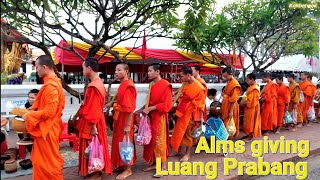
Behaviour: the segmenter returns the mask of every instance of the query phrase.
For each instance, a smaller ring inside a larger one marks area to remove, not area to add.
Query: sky
[[[178,48],[172,45],[176,42],[172,39],[166,38],[157,38],[157,37],[151,39],[147,41],[147,48],[164,49],[175,49]],[[91,15],[87,14],[82,13],[84,14],[81,14],[79,19],[81,20],[90,31],[94,31],[95,27],[95,24],[93,18],[95,18]],[[215,11],[220,12],[222,7],[233,1],[231,0],[215,0],[217,1]],[[136,41],[136,39],[130,39],[119,44],[116,46],[133,47]],[[183,19],[185,10],[188,9],[184,6],[180,6],[178,10],[178,12],[179,18]],[[58,44],[62,39],[60,36],[56,35],[52,35],[51,38],[52,39]],[[84,31],[86,30],[82,30],[80,31],[86,38],[90,38],[91,36]],[[136,46],[140,46],[142,43],[142,38],[141,38],[137,40]],[[61,19],[65,19],[69,17],[63,12],[60,15],[62,16]],[[67,40],[71,40],[71,36],[64,34],[63,37]],[[66,29],[71,29],[71,26],[65,25]],[[106,42],[107,45],[110,45],[111,42]],[[79,40],[73,40],[75,41],[82,42]],[[103,24],[99,22],[100,26]]]

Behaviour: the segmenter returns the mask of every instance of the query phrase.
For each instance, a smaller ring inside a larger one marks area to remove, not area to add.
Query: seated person
[[[26,104],[21,106],[20,108],[29,109],[31,108],[34,103],[36,99],[36,95],[38,94],[39,90],[37,89],[32,89],[28,94],[28,100]],[[30,144],[30,140],[31,142],[32,140],[29,133],[28,135],[27,133],[27,137],[23,137],[25,136],[21,133],[18,133],[18,136],[20,140],[19,143],[22,144],[26,144],[26,145],[27,150],[30,152],[32,151],[32,144],[30,145],[27,145],[28,144]]]
[[[0,136],[1,148],[1,155],[2,155],[7,151],[8,147],[6,140],[6,137],[4,133],[0,132]],[[1,127],[4,127],[8,122],[8,120],[4,117],[1,116]]]

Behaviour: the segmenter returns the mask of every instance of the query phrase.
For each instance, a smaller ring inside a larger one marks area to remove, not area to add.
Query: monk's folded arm
[[[300,92],[301,92],[299,88],[300,87],[296,87],[294,91],[295,92],[294,95],[294,100],[293,100],[295,104],[299,104],[300,102]]]
[[[125,91],[125,97],[123,98],[123,102],[127,102],[121,105],[120,110],[122,112],[133,113],[135,109],[135,102],[133,102],[132,97],[134,96],[135,92],[135,88],[131,86],[129,86]]]
[[[264,92],[264,93],[263,97],[266,102],[272,102],[273,100],[270,93],[268,92]]]
[[[161,99],[160,103],[156,104],[155,106],[156,110],[160,112],[160,113],[164,113],[169,112],[172,107],[172,100],[171,91],[170,93],[171,89],[170,88],[166,88],[165,93],[164,91],[163,97],[168,97],[165,99]]]
[[[97,100],[102,99],[99,97],[99,93],[100,94],[98,89],[92,86],[91,86],[87,88],[87,91],[86,102],[84,102],[84,106],[85,105],[82,112],[82,117],[88,121],[92,126],[97,123],[100,119],[101,117],[101,113],[91,113],[94,112],[99,111],[99,109],[102,111],[101,107],[99,105],[100,103],[95,100]]]
[[[237,102],[240,96],[241,91],[240,88],[234,88],[234,89],[231,94],[233,94],[229,97],[228,98],[229,103],[233,103]]]
[[[252,91],[252,94],[251,94],[247,96],[246,107],[248,108],[252,108],[256,106],[259,101],[258,100],[256,97],[256,95],[255,97]]]
[[[33,111],[32,111],[27,114],[28,116],[30,115],[36,118],[34,119],[40,122],[41,121],[43,121],[52,118],[56,115],[58,103],[58,99],[59,99],[57,90],[52,88],[46,88],[49,89],[44,91],[47,91],[43,93],[47,94],[45,97],[46,105],[44,109],[43,110]]]

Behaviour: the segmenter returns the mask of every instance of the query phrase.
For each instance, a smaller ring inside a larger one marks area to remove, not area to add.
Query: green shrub
[[[3,85],[7,84],[8,80],[8,76],[7,78],[8,74],[5,72],[1,72],[1,84]]]
[[[36,72],[31,72],[30,76],[34,76],[35,77],[36,76]]]

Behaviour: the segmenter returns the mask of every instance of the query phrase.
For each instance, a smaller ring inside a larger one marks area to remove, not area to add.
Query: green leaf
[[[44,8],[46,11],[50,12],[50,8],[48,4],[48,0],[43,0]]]

